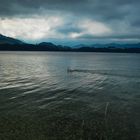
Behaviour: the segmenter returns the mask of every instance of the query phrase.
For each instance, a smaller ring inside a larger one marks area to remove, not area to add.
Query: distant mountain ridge
[[[0,36],[0,44],[12,44],[10,45],[15,44],[25,44],[25,43],[17,39],[16,39],[2,35],[1,33]]]
[[[132,47],[140,48],[140,43],[130,44],[121,44],[117,43],[119,44],[115,43],[109,43],[107,44],[95,44],[89,45],[81,44],[73,46],[73,48],[80,48],[85,47],[98,48],[109,48],[107,47],[112,48],[134,48]]]
[[[140,53],[140,43],[130,44],[119,44],[115,43],[105,44],[96,44],[90,45],[80,44],[72,47],[59,45],[56,45],[50,42],[44,42],[34,45],[36,44],[29,44],[14,38],[8,37],[5,36],[0,34],[0,51],[66,51],[83,52],[123,52],[136,53]]]
[[[41,46],[56,46],[56,45],[50,42],[42,42],[37,45]]]

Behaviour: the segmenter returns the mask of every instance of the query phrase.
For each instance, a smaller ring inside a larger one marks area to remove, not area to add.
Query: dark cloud
[[[140,2],[139,0],[94,0],[11,0],[0,0],[0,15],[3,16],[12,16],[20,14],[36,14],[40,11],[43,10],[47,10],[64,11],[72,13],[79,15],[84,15],[95,18],[99,18],[100,20],[105,19],[109,20],[114,19],[121,19],[127,16],[129,16],[130,13],[134,13],[140,12],[139,8]]]
[[[77,27],[69,27],[65,26],[65,27],[58,29],[57,31],[64,34],[75,33],[79,33],[83,30]]]
[[[70,22],[71,23],[66,24],[61,27],[57,29],[57,32],[61,32],[60,33],[68,35],[68,34],[73,33],[79,33],[83,31],[84,30],[80,28],[76,25]]]
[[[43,10],[49,11],[47,10],[61,11],[65,10],[67,11],[72,10],[72,6],[73,8],[77,7],[78,8],[80,4],[85,3],[86,3],[86,0],[76,0],[78,1],[73,0],[69,1],[70,0],[21,0],[23,1],[17,0],[11,0],[13,1],[9,0],[0,0],[0,16],[12,16],[23,15],[28,13],[29,14],[37,14]]]
[[[129,34],[117,35],[111,35],[116,37],[117,38],[134,38],[138,37],[139,39],[140,31],[140,20],[139,16],[140,10],[140,0],[0,0],[0,16],[1,18],[8,17],[27,16],[44,14],[50,14],[51,16],[51,12],[59,13],[59,11],[63,17],[63,13],[64,15],[70,14],[79,18],[76,20],[78,20],[83,17],[96,20],[106,24],[110,26],[113,30],[113,28],[117,28],[119,31],[119,27],[123,24],[121,23],[127,23],[123,25],[125,26],[127,24],[128,28],[127,29],[127,33]],[[68,24],[63,27],[58,29],[58,32],[65,33],[63,34],[68,34],[72,32],[76,32],[77,33],[81,32],[81,29],[71,24]],[[120,30],[123,28],[121,26]],[[88,38],[88,35],[84,35],[87,36]]]

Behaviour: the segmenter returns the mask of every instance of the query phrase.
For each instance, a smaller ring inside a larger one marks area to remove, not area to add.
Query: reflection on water
[[[35,132],[39,129],[35,128],[39,125],[40,131],[39,135],[43,140],[43,136],[54,139],[77,139],[91,139],[95,138],[106,139],[130,139],[130,131],[133,127],[134,132],[131,132],[131,139],[139,139],[138,131],[140,130],[140,120],[139,122],[140,114],[139,109],[140,105],[139,101],[140,97],[140,54],[124,54],[102,53],[87,53],[39,52],[0,52],[0,110],[3,121],[3,116],[7,116],[9,122],[17,121],[20,125],[22,131],[24,136],[23,128],[24,129],[22,122],[27,123],[27,127],[29,131]],[[5,127],[1,124],[2,128],[6,130],[8,134],[10,133],[7,129],[11,127],[14,129],[13,125]],[[94,135],[93,131],[97,131],[99,133],[99,137]],[[59,131],[57,131],[62,129],[66,129],[65,134]],[[33,124],[33,128],[28,128],[32,124]],[[30,139],[36,139],[33,135]],[[35,120],[39,120],[36,125]],[[106,129],[106,119],[108,125]],[[71,129],[69,132],[66,128]],[[16,118],[17,115],[20,119]],[[97,125],[97,128],[93,127]],[[17,134],[13,135],[17,137]]]

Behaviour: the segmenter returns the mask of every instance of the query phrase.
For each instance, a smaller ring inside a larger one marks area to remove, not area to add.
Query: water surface
[[[1,130],[6,133],[1,132],[0,137],[10,139],[11,137],[19,139],[65,139],[99,139],[139,139],[140,123],[139,119],[140,117],[140,54],[107,53],[85,53],[63,52],[0,52],[0,106]],[[68,68],[72,70],[70,73]]]

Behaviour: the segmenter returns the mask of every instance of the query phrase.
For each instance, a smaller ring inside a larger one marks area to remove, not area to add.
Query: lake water
[[[0,138],[5,140],[9,139],[44,140],[91,140],[93,139],[108,140],[112,139],[121,140],[129,139],[136,140],[140,139],[139,131],[140,133],[140,54],[110,53],[85,53],[63,52],[0,52]],[[72,69],[69,73],[68,69]]]

